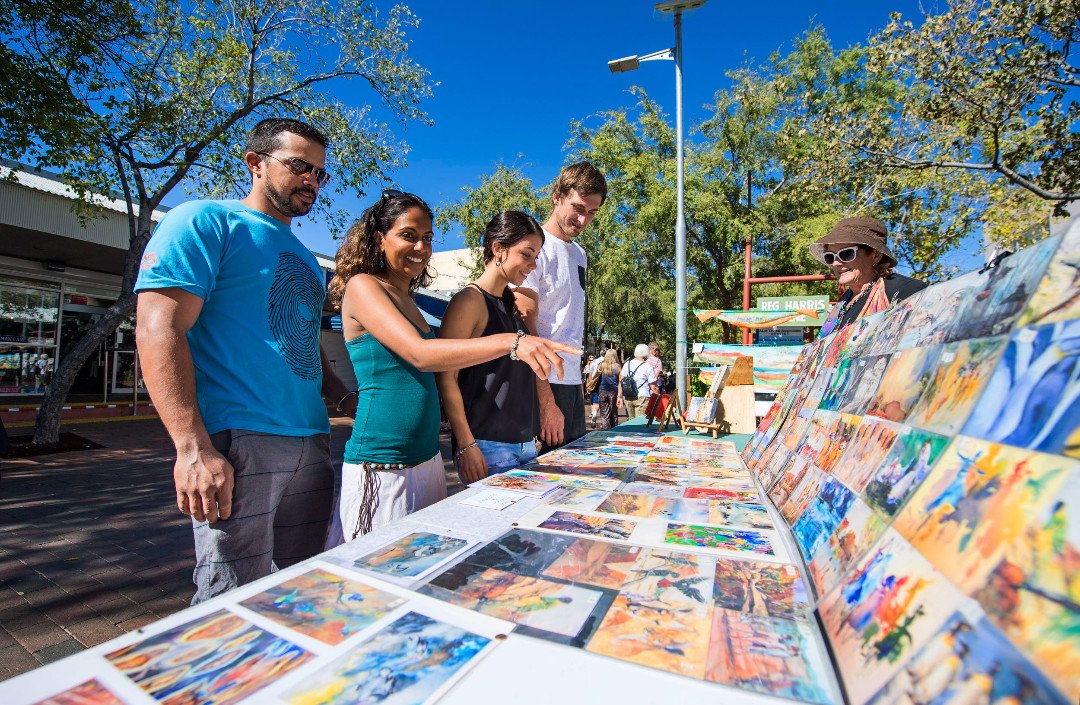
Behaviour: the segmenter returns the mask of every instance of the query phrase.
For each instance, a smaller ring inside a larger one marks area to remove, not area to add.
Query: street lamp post
[[[674,49],[667,49],[640,56],[632,56],[608,62],[609,68],[613,74],[637,69],[642,61],[655,60],[675,60],[676,98],[677,193],[677,210],[675,230],[676,306],[676,371],[677,397],[685,410],[687,399],[687,333],[686,326],[687,298],[686,273],[686,235],[684,201],[683,103],[682,94],[682,43],[681,30],[683,13],[701,7],[708,0],[670,0],[656,4],[656,10],[673,15],[676,41]]]

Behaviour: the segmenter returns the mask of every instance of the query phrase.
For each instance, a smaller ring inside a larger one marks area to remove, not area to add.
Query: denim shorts
[[[506,443],[476,439],[476,443],[484,457],[487,464],[489,474],[501,473],[527,464],[537,457],[537,450],[535,442],[531,440],[523,443]]]

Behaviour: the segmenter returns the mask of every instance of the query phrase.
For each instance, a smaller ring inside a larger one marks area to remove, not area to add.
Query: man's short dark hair
[[[601,195],[601,204],[606,200],[607,192],[607,186],[605,178],[601,172],[589,162],[582,161],[563,168],[560,172],[554,186],[554,192],[562,197],[567,196],[574,189],[582,198],[597,194]]]
[[[245,152],[268,153],[274,151],[280,144],[279,135],[283,132],[289,132],[319,143],[325,149],[330,145],[326,136],[314,127],[306,123],[297,120],[284,118],[268,118],[260,121],[247,133],[245,145]]]

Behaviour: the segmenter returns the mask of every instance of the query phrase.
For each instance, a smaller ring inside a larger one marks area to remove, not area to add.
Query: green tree
[[[887,133],[863,127],[850,136],[850,144],[866,159],[889,168],[980,172],[990,184],[1001,179],[1061,208],[1068,201],[1080,198],[1080,138],[1075,130],[1080,113],[1076,89],[1080,87],[1080,66],[1071,47],[1080,39],[1080,5],[1074,0],[952,0],[944,12],[926,15],[918,26],[894,13],[888,26],[871,41],[867,71],[894,76],[909,88],[875,118],[891,124]]]
[[[518,168],[499,164],[492,173],[482,176],[479,185],[461,187],[462,195],[459,200],[447,206],[439,207],[436,212],[436,226],[444,231],[458,226],[462,229],[466,246],[474,249],[476,255],[472,263],[471,270],[474,277],[479,276],[484,267],[480,248],[484,231],[490,219],[500,212],[507,210],[520,210],[528,213],[543,224],[551,210],[549,198],[535,187],[530,179]]]
[[[319,212],[336,229],[345,217],[332,209],[332,192],[357,192],[401,165],[406,149],[372,110],[343,100],[351,79],[359,80],[397,122],[427,120],[419,104],[431,94],[426,71],[410,58],[407,34],[418,22],[403,4],[384,11],[368,0],[271,0],[228,2],[205,0],[180,5],[159,0],[108,0],[100,14],[92,3],[85,3],[95,27],[81,26],[74,13],[41,12],[37,2],[1,0],[10,12],[2,24],[6,64],[26,67],[39,83],[30,89],[20,85],[22,74],[4,72],[0,77],[0,94],[6,97],[46,87],[56,95],[37,97],[37,112],[0,112],[0,149],[3,155],[57,171],[84,199],[85,214],[92,215],[91,194],[119,192],[127,200],[130,241],[118,300],[62,361],[42,399],[35,430],[35,443],[56,442],[60,408],[77,372],[102,339],[134,311],[133,286],[143,251],[152,231],[151,214],[178,185],[193,195],[218,197],[246,192],[246,175],[239,165],[243,132],[257,119],[274,115],[294,116],[319,126],[333,142],[327,159],[335,177],[330,193],[321,194]],[[90,49],[88,60],[69,50],[72,21]],[[123,24],[114,23],[108,12],[119,7]]]

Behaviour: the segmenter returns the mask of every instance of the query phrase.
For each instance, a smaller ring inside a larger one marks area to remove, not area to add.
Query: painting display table
[[[643,419],[580,439],[527,468],[510,471],[328,553],[83,653],[0,684],[0,703],[425,703],[762,703],[807,702],[825,705],[1077,703],[1080,699],[1080,224],[1004,259],[997,266],[940,283],[806,347],[769,413],[740,453],[732,441],[645,431]]]

